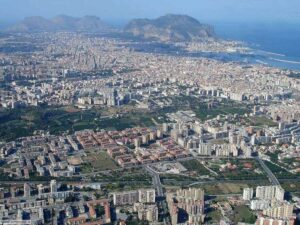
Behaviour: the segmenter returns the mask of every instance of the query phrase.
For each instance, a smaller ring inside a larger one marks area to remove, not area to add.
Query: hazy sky
[[[147,17],[151,18],[163,15],[169,13],[187,14],[206,22],[213,21],[217,22],[224,21],[238,21],[249,22],[258,21],[275,22],[279,21],[300,22],[300,0],[0,0],[0,20],[4,21],[19,20],[27,16],[31,16],[35,15],[47,17],[52,17],[59,14],[64,14],[73,16],[94,15],[98,16],[107,21],[126,21],[133,18]]]

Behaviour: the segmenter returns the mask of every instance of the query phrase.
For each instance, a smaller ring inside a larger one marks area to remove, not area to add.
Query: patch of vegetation
[[[171,106],[166,107],[162,109],[157,110],[156,114],[163,117],[167,113],[171,113],[176,112],[180,110],[191,110],[195,113],[197,118],[204,120],[214,118],[219,115],[237,114],[242,115],[251,112],[250,108],[245,104],[236,102],[231,100],[221,99],[217,101],[213,98],[199,98],[192,96],[187,96],[182,95],[178,96],[165,98],[161,98],[160,100],[164,99],[171,100],[172,102]],[[213,107],[208,108],[208,104],[214,102]]]
[[[244,107],[246,106],[242,106],[235,103],[226,102],[226,103],[209,108],[207,104],[201,104],[195,109],[197,117],[203,120],[214,118],[218,116],[219,115],[225,115],[232,114],[245,115],[243,114],[248,113],[251,111],[248,109]]]
[[[288,179],[298,178],[300,175],[300,174],[295,174],[291,173],[283,168],[273,163],[268,161],[264,161],[267,166],[274,174],[278,179],[283,179],[290,178]]]
[[[285,181],[281,182],[280,181],[281,185],[285,191],[290,192],[295,192],[300,194],[300,181],[298,180],[294,180],[296,181]]]
[[[73,195],[69,195],[69,196],[65,198],[64,202],[67,203],[75,202],[79,200]]]
[[[162,109],[156,109],[152,112],[147,110],[138,110],[131,104],[119,107],[105,108],[94,108],[83,110],[79,110],[71,106],[67,107],[45,106],[31,107],[16,109],[10,109],[0,110],[0,141],[11,141],[21,137],[33,135],[35,131],[43,130],[55,135],[59,135],[63,132],[72,133],[79,130],[86,129],[91,129],[95,130],[99,129],[120,130],[137,126],[142,126],[147,127],[154,126],[156,122],[160,123],[166,121],[166,113],[175,112],[179,110],[192,110],[196,113],[197,117],[203,120],[215,117],[220,114],[242,114],[250,112],[247,105],[228,100],[219,100],[212,108],[208,108],[208,102],[213,101],[212,99],[202,99],[189,96],[178,96],[170,98],[173,102],[171,106],[166,107]],[[104,72],[109,74],[109,71]]]
[[[150,182],[115,182],[103,186],[103,189],[107,194],[111,192],[118,191],[127,191],[144,188],[148,188],[152,187],[152,183]]]
[[[219,223],[222,217],[221,211],[216,209],[209,209],[205,218],[206,222],[209,223]]]
[[[105,210],[104,206],[100,205],[97,205],[96,208],[97,216],[99,217],[103,217],[101,216],[105,215]]]
[[[270,157],[270,161],[274,163],[275,163],[281,167],[287,168],[288,170],[292,170],[298,168],[300,164],[300,158],[288,158],[278,159],[278,155],[282,153],[282,151],[278,150],[274,151],[276,152],[267,152],[266,155],[268,155]],[[298,172],[299,174],[300,176],[300,172]]]
[[[108,183],[103,186],[107,189],[105,190],[113,191],[117,191],[128,190],[132,189],[143,188],[152,186],[152,178],[145,170],[141,169],[136,169],[132,168],[132,169],[117,170],[109,172],[97,173],[97,175],[91,177],[92,181],[97,182],[99,182]]]
[[[267,180],[249,180],[245,181],[238,181],[240,182],[234,181],[226,181],[222,182],[218,181],[203,183],[196,184],[191,187],[200,188],[202,188],[208,196],[209,195],[213,195],[217,197],[215,198],[222,198],[224,194],[225,195],[232,194],[242,194],[244,188],[251,187],[255,189],[258,186],[270,185],[269,181]]]
[[[85,173],[84,171],[86,171],[86,173],[94,171],[112,170],[118,168],[117,164],[111,158],[107,153],[102,151],[97,151],[99,152],[88,152],[86,157],[82,158],[85,163],[83,165],[83,169],[86,168],[89,170],[84,170],[81,172]],[[88,167],[84,166],[88,163]]]
[[[187,161],[182,161],[181,163],[186,169],[190,171],[194,171],[198,173],[199,176],[205,175],[209,175],[210,173],[198,160],[194,159]]]
[[[82,164],[81,165],[80,167],[81,173],[89,173],[93,172],[93,166],[90,164],[92,163],[86,162]]]
[[[215,184],[201,184],[193,186],[194,187],[198,187],[203,189],[207,195],[217,195],[234,194],[238,194],[242,193],[244,187],[245,188],[250,186],[246,183],[217,183]]]
[[[100,120],[99,127],[102,128],[114,130],[123,130],[127,128],[130,128],[138,126],[147,127],[153,126],[155,125],[152,120],[152,116],[150,114],[146,113],[132,113],[128,114],[119,118],[106,119],[101,121]]]
[[[239,222],[247,223],[252,224],[254,224],[256,220],[256,217],[254,213],[246,206],[236,206],[233,211],[233,215],[230,216],[235,225],[236,224]]]
[[[163,174],[161,175],[160,176],[161,182],[165,185],[183,186],[191,184],[191,183],[199,181],[199,179],[197,178],[176,174]]]
[[[148,112],[131,113],[127,113],[118,118],[111,118],[107,117],[100,119],[101,115],[109,113],[105,109],[97,108],[99,109],[78,110],[74,108],[55,107],[45,106],[41,107],[29,107],[20,109],[0,110],[0,141],[11,141],[21,137],[33,135],[35,131],[40,130],[48,131],[51,134],[57,135],[63,132],[73,133],[76,131],[86,129],[106,129],[121,130],[127,128],[138,126],[153,126],[154,124],[152,120],[152,114]],[[114,113],[110,113],[109,116],[114,115]]]
[[[249,125],[253,126],[257,126],[259,127],[264,126],[268,126],[272,127],[277,126],[277,123],[270,119],[264,116],[253,116],[255,117],[250,117],[245,119],[249,122]]]
[[[235,101],[223,99],[217,102],[214,102],[212,107],[208,107],[208,103],[212,103],[212,99],[206,99],[206,101],[203,101],[203,99],[198,98],[190,96],[179,96],[172,99],[173,101],[174,106],[176,109],[176,111],[181,110],[191,110],[195,112],[197,117],[202,120],[206,120],[209,119],[214,118],[219,115],[237,114],[242,115],[251,112],[251,110],[244,104],[235,102]]]
[[[137,217],[129,216],[126,221],[126,225],[149,225],[149,222],[147,221],[142,221],[136,218]]]
[[[270,160],[277,163],[278,161],[278,155],[283,152],[280,151],[278,150],[274,152],[267,152],[266,155],[268,155],[270,158]]]
[[[258,162],[252,159],[240,159],[230,158],[226,160],[222,160],[215,162],[210,162],[208,163],[208,167],[218,173],[217,179],[224,180],[261,180],[266,179],[266,175],[262,172],[263,170],[260,166]],[[221,170],[221,166],[225,164],[227,164],[231,165]],[[257,172],[260,171],[260,173]]]

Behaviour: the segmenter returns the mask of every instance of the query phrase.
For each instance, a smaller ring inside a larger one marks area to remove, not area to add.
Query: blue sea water
[[[257,62],[262,63],[266,63],[271,66],[283,68],[287,69],[300,70],[300,24],[292,23],[279,22],[277,23],[216,23],[214,24],[217,35],[222,38],[233,40],[237,40],[245,42],[253,49],[261,50],[263,51],[257,51],[258,55]]]

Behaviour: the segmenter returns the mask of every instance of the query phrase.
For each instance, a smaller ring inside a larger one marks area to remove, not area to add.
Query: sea
[[[279,22],[273,23],[238,23],[234,22],[232,23],[229,22],[225,23],[215,23],[214,25],[217,36],[229,40],[236,40],[244,42],[248,46],[255,51],[255,57],[243,56],[240,60],[264,64],[275,67],[300,71],[300,23]]]
[[[137,51],[148,52],[153,52],[170,55],[178,55],[194,57],[202,57],[214,59],[225,62],[237,62],[245,64],[261,64],[273,67],[292,70],[300,73],[300,24],[283,22],[271,23],[249,23],[227,22],[217,23],[207,22],[214,26],[215,32],[217,37],[225,40],[240,41],[244,45],[251,49],[250,53],[230,52],[202,52],[192,53],[184,51],[173,46],[166,45],[159,43],[155,43],[133,44],[129,46]]]

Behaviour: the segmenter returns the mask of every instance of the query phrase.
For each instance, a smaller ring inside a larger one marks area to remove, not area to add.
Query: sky
[[[300,0],[0,0],[0,22],[6,22],[17,21],[29,16],[42,16],[50,18],[60,14],[64,14],[77,17],[87,15],[94,15],[99,17],[108,22],[124,23],[133,18],[154,18],[168,13],[181,14],[186,14],[194,17],[204,22],[235,22],[239,21],[244,22],[300,22]]]

